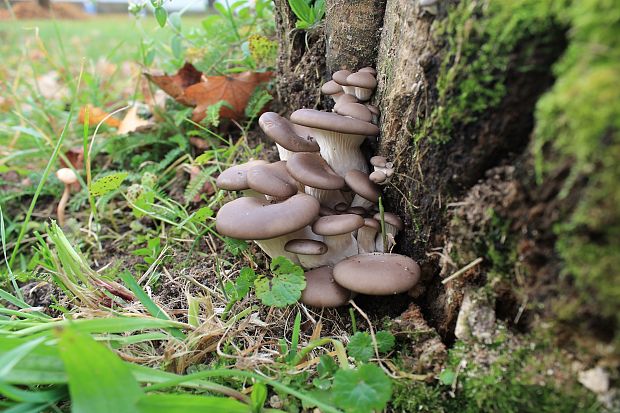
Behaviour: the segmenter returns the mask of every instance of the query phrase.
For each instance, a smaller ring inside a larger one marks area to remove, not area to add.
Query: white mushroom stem
[[[283,256],[289,259],[294,263],[300,265],[300,260],[297,255],[298,254],[287,252],[284,248],[285,244],[292,239],[313,239],[322,241],[322,237],[314,234],[309,226],[305,227],[292,233],[283,235],[275,238],[263,240],[253,240],[263,251],[267,255],[272,259],[279,256]]]
[[[375,238],[377,234],[377,230],[370,226],[365,226],[358,229],[357,237],[358,249],[358,253],[368,253],[376,251],[376,247]]]
[[[355,87],[354,93],[357,99],[361,101],[366,101],[370,99],[372,95],[373,91],[373,89],[369,89],[360,87]]]
[[[376,251],[381,252],[388,252],[392,249],[395,244],[395,238],[398,233],[398,229],[394,226],[385,221],[385,228],[387,245],[384,245],[382,234],[380,231],[377,234],[375,243],[376,247]]]
[[[349,86],[341,85],[343,89],[345,94],[354,95],[355,97],[356,93],[356,88],[352,86]]]
[[[327,190],[310,187],[306,185],[305,189],[305,193],[312,196],[319,201],[320,205],[326,206],[333,209],[335,205],[343,202],[348,203],[345,198],[343,194],[340,190]]]
[[[63,227],[65,222],[65,211],[68,201],[70,197],[71,188],[71,184],[65,184],[65,188],[58,205],[57,209],[57,213],[58,223],[60,227]]]
[[[262,200],[266,199],[265,195],[259,192],[252,189],[247,189],[241,191],[244,197],[250,197],[257,198]]]
[[[358,254],[358,247],[357,242],[352,233],[347,233],[341,235],[325,236],[323,241],[328,247],[328,252],[322,256],[325,263],[321,265],[334,265],[346,258]]]
[[[357,194],[353,197],[352,203],[351,201],[350,207],[358,207],[358,206],[362,207],[368,211],[372,210],[374,208],[375,204],[374,202],[368,200]]]
[[[313,135],[320,147],[320,154],[333,170],[339,175],[344,177],[349,170],[357,169],[368,174],[369,169],[366,161],[360,149],[360,145],[366,140],[366,136],[349,134],[318,129],[312,129]]]
[[[288,158],[293,152],[287,149],[276,143],[276,145],[278,152],[280,160],[284,161],[288,160]]]

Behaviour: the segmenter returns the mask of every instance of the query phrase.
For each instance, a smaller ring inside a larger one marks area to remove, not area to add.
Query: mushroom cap
[[[318,129],[356,135],[371,136],[377,136],[379,133],[379,129],[376,125],[356,119],[351,118],[328,112],[323,112],[312,109],[299,109],[291,114],[291,121],[300,125]]]
[[[72,169],[68,168],[60,168],[56,173],[57,178],[66,185],[70,185],[75,183],[79,181],[78,180],[77,176]]]
[[[357,72],[348,76],[346,80],[348,85],[363,88],[369,89],[373,89],[377,86],[377,82],[375,77],[371,73],[367,72]]]
[[[247,181],[247,173],[249,169],[256,166],[269,164],[268,162],[263,160],[253,160],[242,164],[233,166],[223,171],[216,179],[216,185],[219,189],[230,190],[228,191],[244,190],[249,188]]]
[[[402,221],[400,217],[397,215],[393,213],[389,212],[384,212],[384,219],[387,224],[394,226],[398,231],[402,230],[404,226]],[[381,215],[380,212],[374,215],[373,218],[379,221],[380,223],[381,219]]]
[[[345,211],[350,214],[360,215],[364,216],[367,212],[368,211],[364,208],[360,206],[352,206],[354,207],[350,207]]]
[[[347,80],[348,76],[352,73],[348,70],[340,70],[334,73],[333,72],[332,78],[334,81],[340,85],[346,86],[348,85]]]
[[[358,215],[352,214],[342,214],[338,215],[324,216],[317,219],[312,226],[312,231],[318,235],[330,236],[346,234],[356,230],[364,225],[364,218]]]
[[[372,113],[365,105],[358,103],[347,103],[340,105],[336,111],[336,112],[343,116],[347,116],[367,122],[371,122],[372,118]]]
[[[242,197],[225,204],[219,211],[216,218],[216,229],[222,235],[238,239],[251,240],[258,240],[275,238],[298,230],[310,224],[318,214],[320,206],[318,201],[310,195],[304,194],[298,194],[280,203],[272,204],[267,201],[252,197]]]
[[[368,175],[361,171],[353,169],[347,172],[345,176],[345,182],[354,192],[369,201],[376,203],[380,195],[380,189],[375,183],[370,180]]]
[[[274,112],[264,112],[259,118],[259,125],[265,134],[275,142],[291,152],[318,152],[320,149],[316,141],[307,139],[298,135],[295,131],[291,122]]]
[[[325,254],[328,250],[327,245],[321,241],[308,239],[294,239],[289,241],[285,244],[284,249],[288,252],[305,255],[321,255]]]
[[[342,212],[346,211],[346,210],[348,207],[347,203],[341,202],[334,206],[334,210],[341,213]]]
[[[321,92],[326,95],[333,95],[344,92],[342,86],[333,80],[331,80],[323,84],[321,88]]]
[[[251,168],[247,171],[247,182],[249,187],[263,194],[279,198],[287,198],[297,193],[298,189],[296,181],[290,175],[286,167],[286,161],[279,161],[274,163],[255,166]]]
[[[373,218],[365,218],[364,221],[364,226],[373,228],[379,231],[381,228],[380,222]]]
[[[365,67],[363,68],[358,70],[358,72],[365,72],[370,73],[374,76],[376,76],[377,72],[375,68],[371,67]]]
[[[333,190],[342,188],[345,183],[344,179],[333,171],[333,170],[319,154],[306,152],[301,152],[292,154],[287,161],[286,166],[292,177],[303,184],[314,188],[328,190]]]
[[[380,111],[378,107],[374,105],[366,104],[365,103],[366,108],[373,114],[378,116],[380,115]]]
[[[377,253],[364,253],[347,258],[340,262],[334,267],[333,274],[334,278],[338,284],[355,292],[371,295],[390,295],[404,292],[410,290],[420,279],[420,266],[409,257],[397,254]]]
[[[336,283],[333,277],[333,267],[328,266],[324,266],[305,272],[306,283],[306,287],[302,292],[300,301],[308,306],[317,307],[337,307],[346,304],[349,300],[351,295],[350,291]]]
[[[370,161],[371,165],[381,167],[385,167],[387,163],[387,159],[386,157],[377,155],[370,158]]]
[[[369,179],[373,182],[377,183],[382,183],[386,181],[387,177],[387,175],[383,172],[379,170],[373,172],[369,175]]]

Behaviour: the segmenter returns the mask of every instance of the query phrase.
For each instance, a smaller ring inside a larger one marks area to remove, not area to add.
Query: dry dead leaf
[[[89,126],[95,126],[105,119],[104,124],[113,127],[119,127],[120,123],[118,119],[111,117],[106,118],[109,114],[102,109],[94,106],[90,104],[82,107],[78,115],[78,122],[83,125],[86,117],[86,113],[88,110],[88,120]]]
[[[60,78],[59,74],[55,71],[52,71],[40,76],[35,79],[36,85],[41,94],[45,99],[50,100],[61,100],[65,98],[69,95],[69,91],[64,85],[59,82]]]
[[[117,131],[119,135],[126,134],[139,130],[152,125],[152,122],[151,122],[138,116],[138,106],[134,104],[127,112],[120,124]]]
[[[199,122],[205,117],[205,111],[208,107],[221,101],[227,101],[231,107],[223,106],[220,110],[220,117],[239,120],[243,118],[245,109],[252,94],[257,86],[270,80],[274,76],[272,72],[259,73],[250,71],[232,75],[202,77],[197,79],[199,72],[191,64],[188,63],[174,75],[168,76],[147,74],[147,78],[157,85],[182,104],[195,107],[193,113],[192,120]]]

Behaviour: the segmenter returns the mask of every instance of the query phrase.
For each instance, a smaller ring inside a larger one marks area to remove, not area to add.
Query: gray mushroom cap
[[[384,219],[385,223],[386,223],[393,226],[394,227],[399,231],[403,229],[404,227],[403,223],[399,216],[393,213],[389,212],[384,212]],[[381,221],[381,215],[380,213],[376,213],[373,218],[379,221]]]
[[[415,261],[408,257],[397,254],[375,253],[365,253],[347,258],[339,263],[334,267],[333,276],[338,284],[355,292],[371,295],[391,295],[406,292],[416,285],[420,278],[420,267]]]
[[[332,236],[350,233],[358,229],[364,225],[364,218],[358,215],[352,214],[342,214],[340,215],[322,216],[314,222],[312,226],[312,230],[316,235]]]
[[[378,202],[378,199],[380,195],[380,189],[375,183],[370,180],[367,174],[358,170],[349,170],[345,176],[345,182],[354,192],[365,199],[374,203]]]
[[[216,186],[220,189],[232,191],[244,190],[249,189],[247,181],[247,173],[249,169],[256,166],[269,164],[268,162],[263,160],[253,160],[242,164],[233,166],[223,171],[216,180]]]
[[[374,76],[376,76],[377,72],[375,68],[371,67],[365,67],[361,69],[360,68],[358,72],[366,72],[370,73]]]
[[[287,198],[298,193],[297,183],[289,173],[286,167],[286,161],[280,161],[270,164],[254,166],[247,171],[247,178],[248,186],[252,189],[263,194],[279,198]]]
[[[320,111],[312,109],[299,109],[291,114],[291,121],[300,125],[318,129],[355,135],[368,136],[377,136],[379,133],[379,129],[376,125],[356,119],[346,117],[333,113]]]
[[[376,78],[372,74],[368,72],[357,72],[348,76],[346,80],[348,85],[368,89],[372,89],[376,88],[377,84]]]
[[[348,76],[352,73],[348,70],[340,70],[334,73],[333,72],[332,78],[334,81],[340,85],[346,86],[348,85],[347,80]]]
[[[386,167],[387,161],[387,159],[383,156],[381,156],[377,155],[370,158],[370,161],[371,165],[379,167]]]
[[[264,112],[259,119],[259,126],[267,136],[287,150],[294,152],[318,152],[320,149],[316,141],[297,135],[291,122],[274,112]]]
[[[342,188],[345,184],[344,180],[341,176],[337,175],[322,157],[317,153],[299,152],[291,155],[286,164],[288,170],[292,177],[303,184],[313,188],[328,190],[334,190]]]
[[[325,307],[336,307],[344,305],[349,301],[351,295],[350,291],[336,283],[333,277],[333,267],[328,266],[324,266],[305,272],[306,283],[306,287],[302,292],[300,301],[308,306],[324,308]]]
[[[339,106],[336,112],[343,116],[347,116],[367,122],[372,122],[372,113],[365,105],[358,103],[347,103]]]
[[[342,86],[333,80],[331,80],[323,84],[321,88],[321,92],[326,95],[333,95],[344,92]]]
[[[327,245],[321,241],[308,239],[294,239],[287,242],[284,247],[285,250],[292,253],[306,255],[321,255],[325,254],[328,250]]]
[[[261,240],[275,238],[298,230],[313,222],[318,214],[320,206],[318,201],[311,196],[304,194],[298,194],[280,203],[272,204],[265,200],[246,197],[239,198],[224,205],[219,211],[216,218],[216,229],[220,234],[238,239],[249,240]]]

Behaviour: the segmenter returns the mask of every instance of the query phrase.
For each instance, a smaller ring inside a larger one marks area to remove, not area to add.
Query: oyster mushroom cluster
[[[384,236],[377,204],[380,194],[379,184],[385,184],[394,172],[392,163],[380,156],[373,157],[369,164],[359,148],[366,138],[378,136],[379,110],[368,103],[377,84],[374,68],[364,68],[355,73],[344,70],[334,73],[331,81],[324,84],[320,90],[335,100],[333,112],[304,109],[297,110],[287,119],[273,112],[265,112],[259,119],[260,128],[277,145],[280,161],[271,163],[257,159],[222,171],[216,182],[218,188],[231,191],[241,191],[243,196],[224,205],[216,216],[216,228],[220,234],[241,240],[252,240],[270,257],[284,256],[305,269],[307,285],[300,298],[303,303],[316,307],[334,307],[346,304],[353,294],[388,295],[405,292],[416,284],[420,276],[419,265],[409,257],[390,253],[396,234],[404,227],[401,220],[395,213],[383,213]]]

